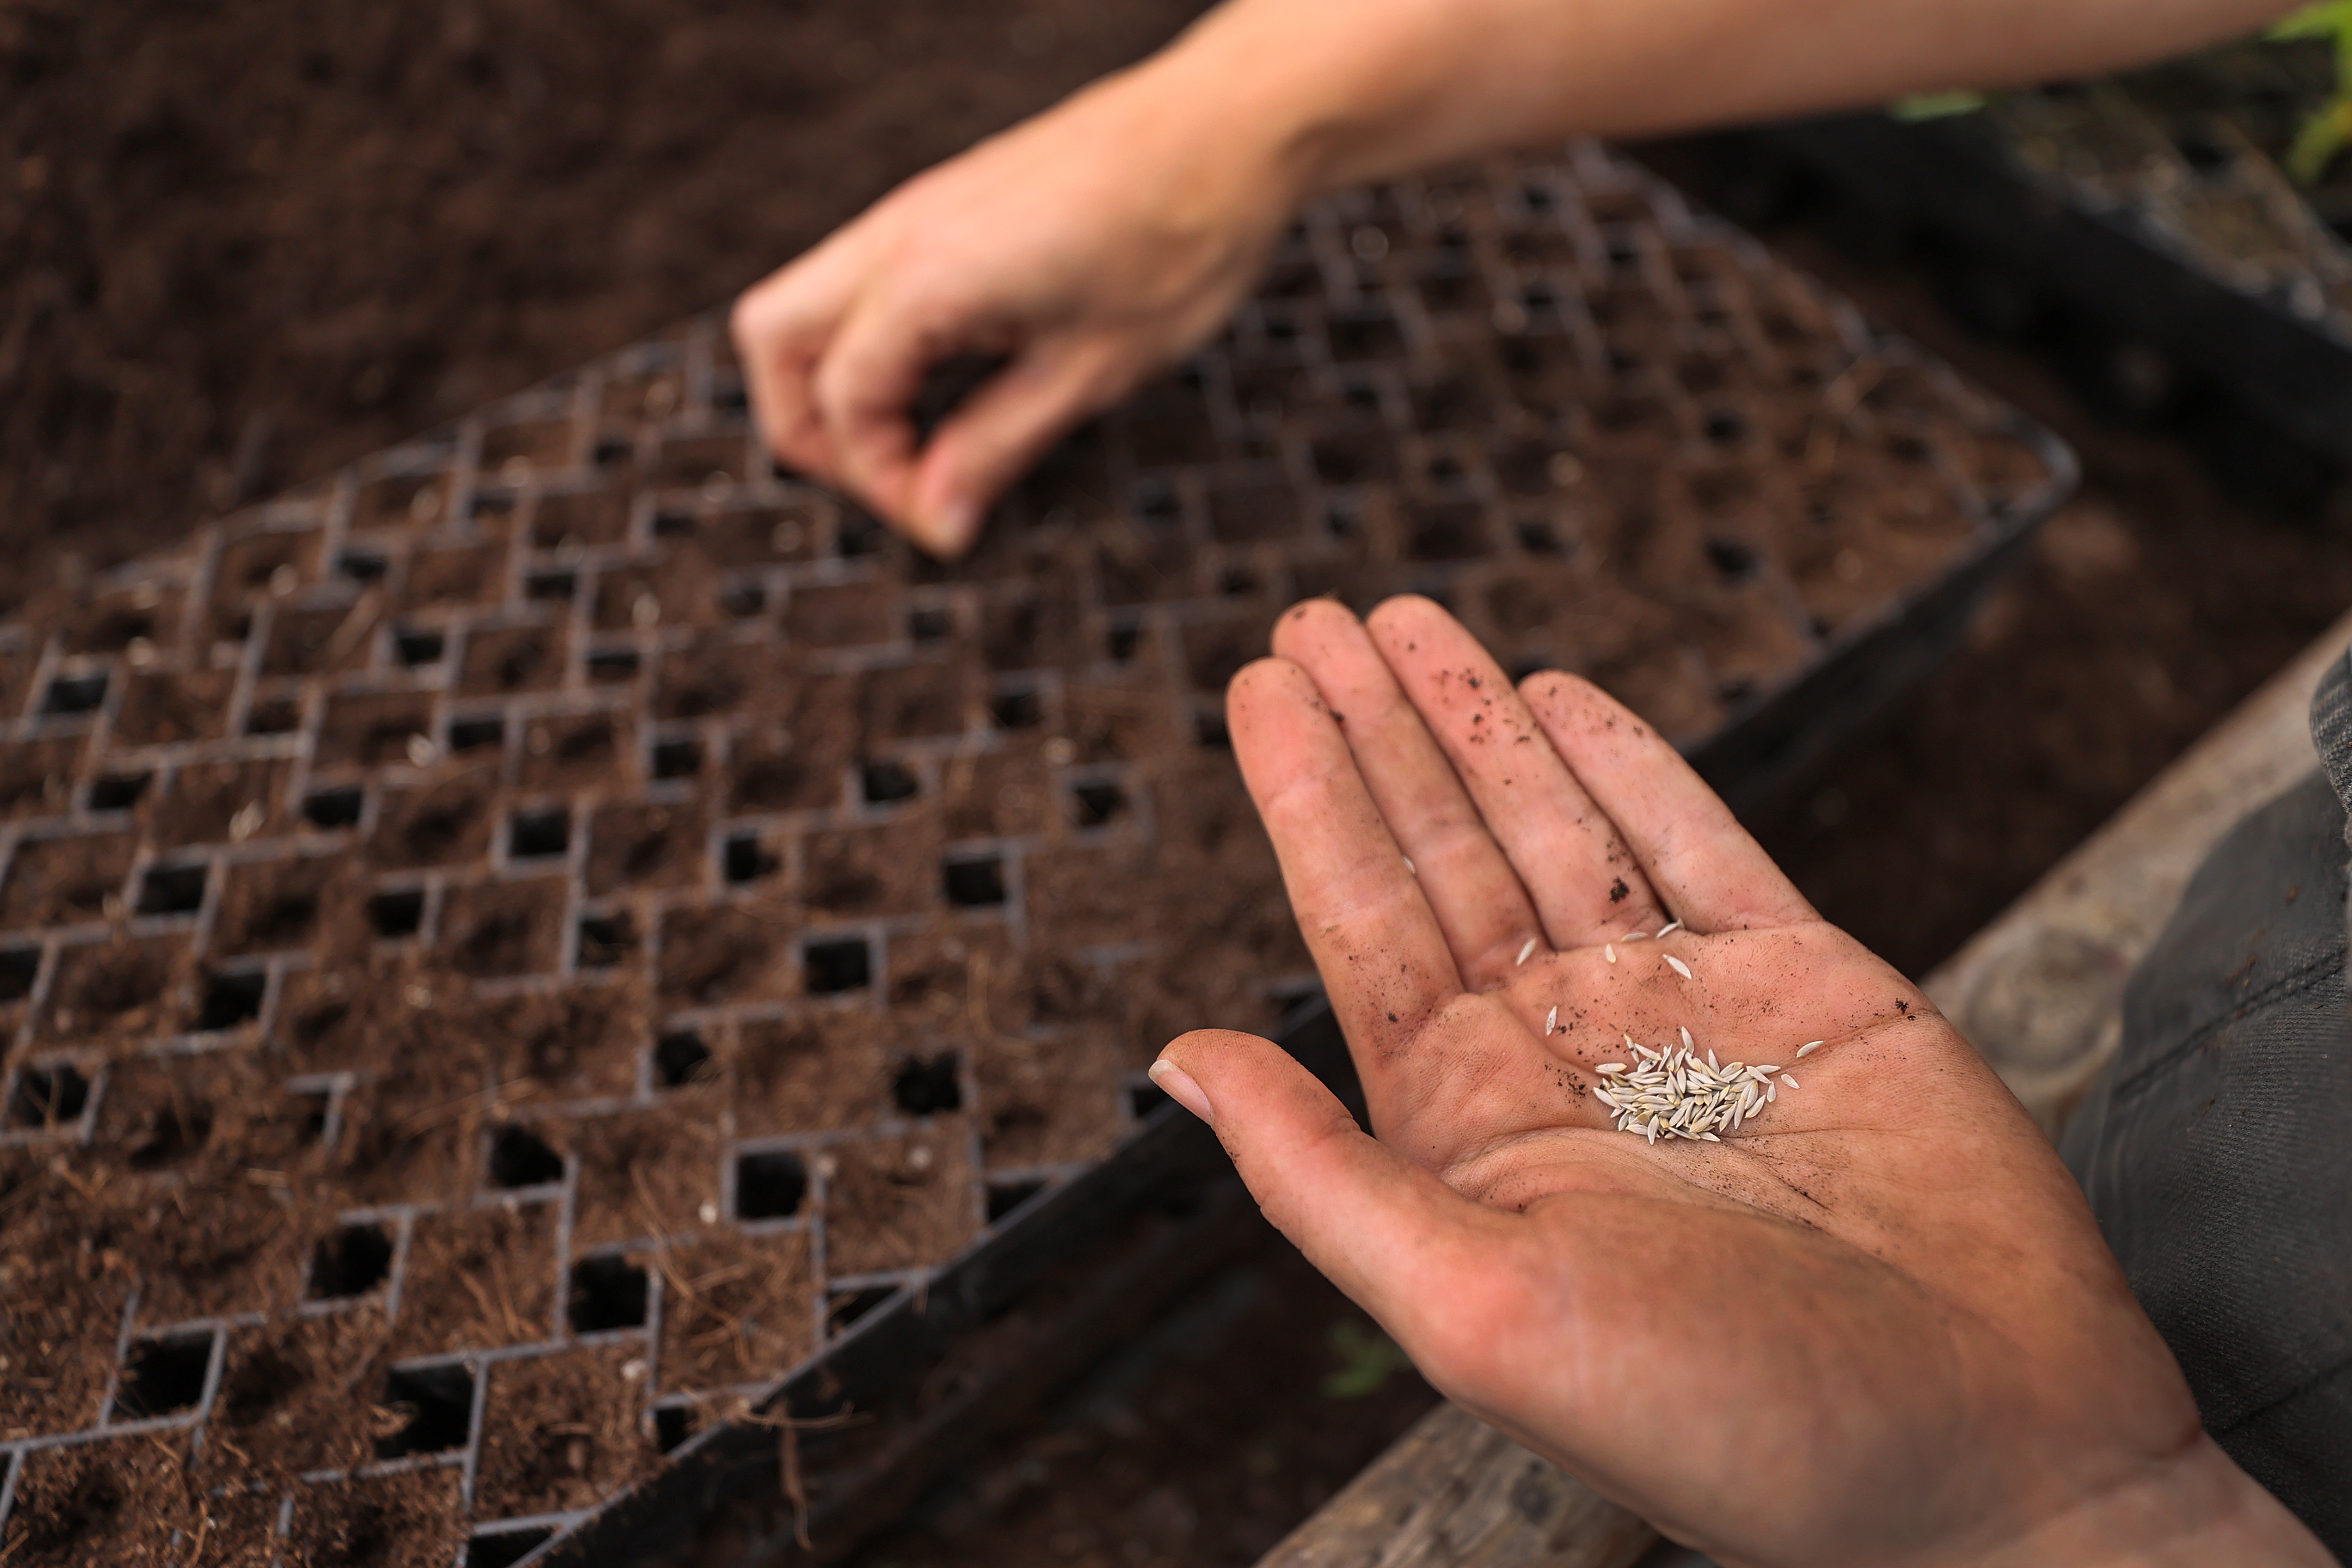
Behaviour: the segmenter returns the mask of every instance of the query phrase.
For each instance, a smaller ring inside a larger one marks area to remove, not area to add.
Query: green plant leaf
[[[2265,38],[2281,40],[2305,37],[2340,37],[2352,30],[2352,0],[2316,0],[2316,2],[2291,14],[2273,25],[2263,35]]]
[[[1340,1365],[1322,1379],[1319,1391],[1328,1398],[1358,1399],[1378,1393],[1396,1373],[1411,1368],[1410,1357],[1382,1331],[1351,1317],[1336,1321],[1327,1332],[1327,1344]]]
[[[1949,117],[1976,111],[1984,106],[1986,100],[1984,93],[1969,89],[1948,89],[1915,94],[1896,100],[1888,107],[1889,115],[1899,121],[1913,122]]]

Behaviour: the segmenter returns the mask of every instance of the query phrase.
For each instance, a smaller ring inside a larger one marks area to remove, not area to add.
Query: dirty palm
[[[1744,1559],[1883,1563],[2028,1535],[2070,1498],[2116,1487],[2202,1442],[2193,1405],[2166,1350],[2136,1308],[2072,1181],[2018,1104],[1911,984],[1820,919],[1673,749],[1633,714],[1577,677],[1540,672],[1518,686],[1437,605],[1408,597],[1360,620],[1328,600],[1295,607],[1229,693],[1230,724],[1243,769],[1364,1081],[1376,1142],[1295,1062],[1253,1037],[1202,1031],[1171,1045],[1154,1076],[1215,1127],[1272,1220],[1386,1327],[1449,1395],[1684,1539]],[[1641,1095],[1713,1099],[1715,1138],[1663,1137],[1624,1109]],[[1766,1101],[1756,1068],[1780,1068]]]

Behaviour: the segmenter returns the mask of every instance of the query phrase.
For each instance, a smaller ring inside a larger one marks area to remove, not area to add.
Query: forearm
[[[1640,135],[1871,103],[1925,89],[1997,85],[2119,68],[2252,30],[2287,7],[2284,0],[1229,0],[1144,68],[1224,139],[1243,135],[1297,196],[1486,152],[1583,133]]]

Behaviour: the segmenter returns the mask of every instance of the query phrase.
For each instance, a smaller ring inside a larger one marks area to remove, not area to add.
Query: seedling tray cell
[[[373,1562],[619,1561],[670,1541],[749,1487],[792,1502],[750,1540],[772,1555],[810,1528],[836,1542],[906,1499],[964,1420],[1039,1387],[1097,1324],[1158,1299],[1244,1205],[1213,1149],[1142,1077],[1160,1043],[1202,1023],[1275,1030],[1339,1078],[1342,1057],[1225,740],[1221,689],[1298,596],[1433,594],[1518,667],[1580,668],[1649,712],[1735,795],[1754,795],[1926,665],[2067,481],[2062,449],[1600,146],[1322,203],[1282,244],[1266,287],[1211,349],[1067,442],[1003,504],[971,561],[942,567],[759,450],[722,331],[698,321],[214,527],[97,584],[86,604],[0,629],[11,707],[0,752],[0,1535],[18,1565],[102,1552],[110,1561]]]

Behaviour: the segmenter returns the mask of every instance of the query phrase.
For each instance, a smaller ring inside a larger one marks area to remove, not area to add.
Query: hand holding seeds
[[[1365,1086],[1377,1142],[1277,1047],[1246,1036],[1203,1031],[1171,1045],[1153,1076],[1217,1131],[1270,1219],[1381,1323],[1449,1395],[1676,1536],[1731,1563],[1803,1564],[2179,1561],[2326,1562],[2317,1546],[2204,1435],[2181,1374],[2136,1303],[2056,1154],[1971,1048],[1903,978],[1819,918],[1682,759],[1633,715],[1574,677],[1538,673],[1518,687],[1435,605],[1405,598],[1361,622],[1328,601],[1297,606],[1228,695],[1234,743]]]

